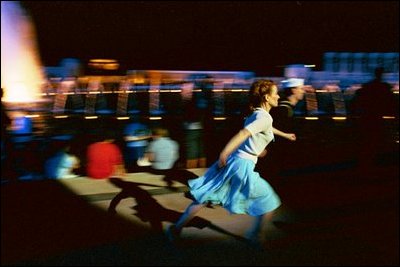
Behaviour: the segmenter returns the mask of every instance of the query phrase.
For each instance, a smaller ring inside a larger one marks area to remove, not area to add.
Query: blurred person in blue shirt
[[[146,124],[137,121],[133,121],[125,126],[123,133],[126,144],[125,151],[124,155],[125,165],[128,171],[132,171],[137,165],[138,160],[142,160],[151,137],[151,131]]]
[[[169,132],[166,128],[158,127],[153,130],[153,136],[154,140],[150,142],[147,148],[145,156],[151,163],[151,167],[156,170],[168,170],[173,168],[175,163],[179,157],[179,145],[176,141],[172,140],[169,136]]]
[[[70,151],[71,144],[67,143],[62,145],[61,144],[61,148],[56,150],[56,152],[48,158],[45,162],[45,174],[46,178],[51,179],[62,179],[75,178],[79,176],[73,172],[80,167],[80,160],[74,155]]]
[[[149,144],[146,151],[145,158],[151,167],[149,171],[155,174],[160,175],[164,175],[163,179],[166,183],[169,188],[174,189],[173,184],[173,179],[175,179],[174,170],[176,169],[175,164],[179,158],[179,144],[175,141],[170,138],[168,129],[161,127],[157,127],[153,129],[153,140]]]

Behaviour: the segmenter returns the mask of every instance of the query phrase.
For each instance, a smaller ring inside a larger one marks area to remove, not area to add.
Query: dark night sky
[[[259,75],[281,75],[282,69],[276,66],[298,63],[317,64],[317,69],[321,68],[323,53],[327,51],[370,52],[398,52],[399,38],[399,1],[324,1],[318,2],[296,1],[279,2],[263,1],[149,1],[113,2],[109,1],[87,2],[32,2],[21,2],[34,20],[42,62],[46,65],[58,65],[61,59],[67,57],[75,57],[85,61],[91,58],[116,58],[128,69],[210,70],[241,70],[254,71]]]

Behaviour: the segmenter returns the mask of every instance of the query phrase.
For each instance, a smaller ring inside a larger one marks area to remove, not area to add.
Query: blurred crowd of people
[[[140,116],[134,116],[120,128],[112,130],[112,125],[99,123],[95,134],[82,133],[78,135],[72,134],[65,140],[60,141],[55,137],[51,137],[47,140],[35,140],[31,133],[32,121],[28,118],[23,118],[23,121],[16,122],[8,116],[2,104],[2,135],[1,139],[2,159],[2,179],[9,180],[44,178],[53,179],[73,178],[79,176],[86,176],[97,179],[108,178],[142,170],[155,171],[163,171],[175,168],[207,168],[210,161],[218,155],[212,149],[219,149],[229,136],[224,135],[229,131],[217,130],[213,116],[212,96],[207,94],[213,90],[203,90],[201,97],[193,94],[184,101],[183,110],[180,120],[164,120],[160,125],[150,125]],[[382,81],[383,69],[377,68],[375,72],[376,78],[357,91],[349,108],[349,114],[359,117],[354,126],[364,144],[360,146],[359,157],[360,165],[368,165],[376,152],[380,149],[380,142],[385,136],[382,116],[394,116],[398,118],[398,105],[389,85]],[[296,107],[304,100],[307,87],[302,78],[289,78],[279,83],[279,105],[271,109],[271,114],[274,120],[274,127],[284,132],[293,132],[293,119]],[[275,159],[273,165],[269,165],[269,172],[273,175],[290,163],[286,151],[287,141],[279,138],[269,145],[268,151]],[[26,124],[27,132],[15,134],[10,128],[17,123]],[[236,125],[231,125],[231,133],[241,126],[243,122],[239,121]],[[247,116],[243,112],[242,119]]]
[[[83,176],[95,179],[104,179],[112,177],[123,177],[127,172],[150,171],[163,171],[175,168],[206,168],[206,155],[204,151],[205,135],[203,127],[205,118],[194,114],[200,111],[188,104],[187,114],[193,114],[180,121],[175,121],[169,126],[169,122],[151,125],[139,116],[134,116],[127,122],[117,127],[107,119],[100,119],[94,125],[90,126],[91,130],[68,134],[63,134],[52,136],[34,136],[32,129],[32,120],[28,117],[22,117],[20,128],[25,130],[14,131],[11,126],[14,122],[2,108],[2,181],[46,179],[65,179]],[[196,117],[195,121],[188,117]],[[171,137],[171,129],[175,134]]]

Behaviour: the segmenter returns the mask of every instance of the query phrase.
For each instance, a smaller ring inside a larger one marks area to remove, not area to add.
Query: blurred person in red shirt
[[[115,139],[114,134],[111,130],[106,130],[102,135],[100,141],[93,143],[88,146],[87,153],[87,176],[91,178],[98,179],[106,179],[112,177],[120,177],[125,176],[126,172],[121,151],[119,147],[114,143]]]

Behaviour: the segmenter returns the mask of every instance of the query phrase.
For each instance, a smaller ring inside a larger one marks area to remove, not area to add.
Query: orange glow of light
[[[27,103],[36,101],[40,99],[41,88],[44,83],[44,76],[39,59],[39,55],[36,43],[36,36],[33,24],[28,16],[24,12],[18,1],[1,1],[1,85],[4,90],[4,95],[2,100],[6,102],[23,102]]]
[[[88,62],[97,63],[115,63],[118,62],[114,59],[92,59]]]
[[[112,70],[117,70],[119,67],[119,63],[114,59],[91,59],[88,64],[89,66],[97,69]]]

